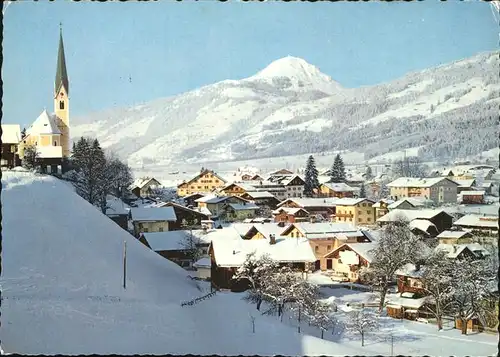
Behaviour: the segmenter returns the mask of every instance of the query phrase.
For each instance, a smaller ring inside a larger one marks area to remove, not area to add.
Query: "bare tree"
[[[324,337],[324,332],[330,329],[334,330],[333,329],[337,324],[337,319],[333,315],[333,311],[334,311],[333,307],[329,304],[318,302],[318,303],[315,309],[314,315],[310,318],[311,325],[318,327],[321,331],[321,339],[325,338]]]
[[[402,218],[398,218],[397,220],[386,225],[381,231],[380,238],[377,242],[376,248],[371,251],[373,258],[369,267],[366,267],[361,270],[361,277],[371,285],[374,289],[379,291],[380,296],[379,311],[383,309],[387,292],[390,284],[394,280],[396,271],[408,264],[416,261],[424,248],[418,237],[411,233],[408,222]]]
[[[354,310],[348,314],[348,319],[346,322],[346,327],[348,331],[355,333],[359,333],[361,337],[361,345],[364,346],[364,341],[366,333],[375,329],[379,326],[378,320],[378,316],[374,313],[366,310]]]
[[[185,238],[180,241],[180,246],[191,263],[193,264],[203,256],[203,253],[200,247],[202,243],[201,239],[193,234],[193,227],[196,227],[195,222],[184,219],[182,221],[182,227],[187,230]]]

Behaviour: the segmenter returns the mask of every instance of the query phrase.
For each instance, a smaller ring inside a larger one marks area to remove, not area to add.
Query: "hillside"
[[[97,136],[104,146],[127,158],[132,166],[164,165],[183,163],[219,162],[340,150],[360,152],[367,159],[412,147],[424,160],[447,160],[479,154],[497,147],[496,130],[496,117],[500,100],[499,64],[498,53],[483,53],[471,58],[419,72],[411,73],[400,79],[376,86],[348,89],[344,88],[314,66],[299,58],[287,57],[275,61],[254,76],[240,80],[227,80],[170,98],[160,99],[130,108],[115,109],[74,119],[72,136],[90,135]]]
[[[248,314],[255,313],[255,307],[241,300],[241,295],[222,293],[191,307],[181,307],[179,302],[204,295],[193,281],[187,278],[187,272],[148,249],[89,204],[74,193],[68,185],[54,178],[18,172],[4,172],[2,179],[2,276],[0,280],[2,290],[1,343],[3,351],[24,354],[166,354],[275,355],[328,355],[337,354],[362,355],[362,350],[304,335],[297,336],[294,329],[281,324],[271,317],[257,316],[257,332],[252,334]],[[127,241],[127,289],[122,288],[122,254],[124,241]]]

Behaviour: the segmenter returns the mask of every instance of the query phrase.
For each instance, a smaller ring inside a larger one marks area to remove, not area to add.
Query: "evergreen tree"
[[[346,181],[346,173],[343,161],[339,153],[335,158],[334,162],[330,171],[330,182],[337,183],[341,183]]]
[[[318,171],[315,164],[315,161],[312,155],[310,155],[307,161],[305,173],[305,177],[304,194],[307,197],[312,197],[314,193],[314,189],[318,190],[320,185],[318,179]]]
[[[35,146],[31,145],[24,148],[24,155],[22,161],[22,167],[23,167],[29,170],[33,170],[37,169],[40,163],[39,155],[37,151]]]
[[[374,178],[373,175],[372,170],[370,166],[367,166],[365,173],[365,179],[368,181],[372,180]]]
[[[365,185],[363,184],[361,184],[360,189],[359,197],[362,198],[366,198],[366,192]]]

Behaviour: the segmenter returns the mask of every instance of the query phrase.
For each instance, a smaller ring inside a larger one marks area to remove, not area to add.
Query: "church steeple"
[[[68,96],[69,94],[69,82],[67,74],[65,57],[63,41],[62,32],[62,25],[60,22],[60,35],[58,52],[57,65],[55,81],[55,98],[60,92],[62,86]]]

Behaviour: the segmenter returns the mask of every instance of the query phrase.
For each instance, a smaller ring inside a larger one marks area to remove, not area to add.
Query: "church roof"
[[[55,134],[61,134],[61,132],[58,128],[55,115],[49,115],[45,109],[40,115],[27,130],[27,135]]]
[[[69,96],[69,80],[67,74],[63,41],[62,34],[62,28],[60,34],[57,64],[55,82],[55,95],[57,95],[61,87],[61,86],[65,86],[64,87],[68,96]]]

